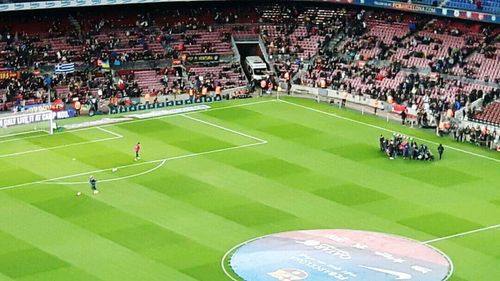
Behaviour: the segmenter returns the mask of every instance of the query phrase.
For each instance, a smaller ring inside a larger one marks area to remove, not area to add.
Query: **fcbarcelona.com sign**
[[[442,253],[436,249],[416,241],[396,236],[373,232],[346,230],[307,230],[300,231],[280,233],[256,239],[238,248],[231,257],[229,264],[235,274],[244,280],[251,281],[273,281],[310,280],[321,281],[344,280],[382,281],[391,280],[442,281],[448,279],[451,274],[452,268],[451,261]]]

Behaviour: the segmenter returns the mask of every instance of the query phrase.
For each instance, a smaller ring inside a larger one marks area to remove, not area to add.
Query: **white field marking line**
[[[446,259],[448,260],[450,267],[448,274],[443,280],[444,281],[448,280],[453,274],[455,269],[455,266],[451,258],[445,253],[439,249],[431,245],[426,244],[427,247],[429,247],[440,254]]]
[[[139,122],[143,122],[160,119],[178,117],[182,115],[188,115],[203,112],[223,110],[233,108],[249,106],[263,103],[276,102],[276,100],[262,100],[264,101],[259,101],[240,104],[213,108],[185,113],[179,113],[143,119],[132,120],[101,125],[99,127],[103,128],[104,127],[109,127],[118,125],[135,123]],[[92,129],[96,127],[86,127],[85,128],[71,129],[57,134]],[[115,118],[123,117],[124,116],[119,116]]]
[[[8,140],[1,140],[0,143],[4,143],[16,141],[21,140],[36,138],[45,137],[51,136],[49,134],[45,134],[43,135],[39,134],[37,135],[29,136],[25,137],[6,139]],[[35,132],[31,132],[29,133],[33,133]],[[34,131],[37,132],[39,131]],[[2,138],[1,136],[0,138]]]
[[[223,271],[225,275],[231,279],[233,281],[240,281],[239,279],[235,279],[228,271],[226,268],[225,263],[229,255],[235,251],[237,249],[244,245],[260,239],[262,239],[279,233],[272,233],[274,234],[270,234],[253,238],[240,243],[234,246],[225,253],[221,260],[220,264]],[[444,281],[448,280],[452,275],[454,271],[454,265],[450,257],[442,251],[431,245],[426,245],[426,246],[431,248],[445,257],[448,261],[450,265],[450,270],[448,274],[445,278]],[[404,238],[412,241],[419,242],[417,241],[409,238],[403,237]],[[426,242],[422,242],[423,245]],[[301,230],[296,230],[299,231]]]
[[[14,138],[6,140],[0,141],[0,143],[8,142],[21,139],[26,139],[44,136],[48,136],[51,135],[47,132],[42,130],[35,130],[31,131],[23,132],[21,133],[11,134],[0,136],[0,139],[5,138],[14,137],[22,135],[37,133],[42,132],[46,134],[38,134],[40,135],[26,137]],[[1,127],[0,129],[1,131]]]
[[[25,137],[19,138],[14,138],[6,140],[1,140],[0,143],[12,142],[13,141],[29,139],[44,137],[48,137],[51,135],[47,133],[48,134],[40,134],[32,136]],[[119,134],[100,127],[90,127],[85,129],[98,129],[112,135],[122,138],[123,136]],[[76,131],[78,130],[70,130],[59,133],[59,134],[66,133],[71,133]],[[43,131],[31,131],[33,132],[20,133],[23,134],[38,132],[45,132]],[[3,137],[9,137],[7,136],[1,136],[0,139]],[[9,136],[13,136],[15,135],[11,135]]]
[[[28,139],[43,137],[47,137],[51,136],[50,134],[42,130],[34,130],[34,131],[16,134],[9,135],[5,136],[0,136],[0,140],[2,138],[6,138],[12,136],[22,135],[32,133],[39,132],[43,132],[46,134],[40,134],[32,136],[22,137],[16,138],[0,141],[0,143],[8,142],[12,141]],[[66,130],[62,132],[53,133],[56,135],[60,135],[62,134],[71,133],[77,131],[88,130],[95,129],[98,127],[94,126],[92,127],[87,127],[83,128]]]
[[[267,141],[245,133],[238,131],[225,127],[206,121],[196,118],[182,114],[179,116],[182,116],[193,121],[199,122],[206,125],[212,126],[219,129],[248,138],[258,141],[258,144],[266,144]],[[146,174],[155,170],[161,167],[168,160],[174,160],[171,158],[169,159],[152,160],[155,162],[148,162],[151,163],[161,161],[161,164],[154,168],[144,172],[134,175],[127,176],[113,179],[101,180],[99,182],[105,182],[112,181],[121,180]],[[86,182],[56,182],[50,181],[49,184],[77,184],[88,183]],[[99,127],[97,128],[110,133],[115,134],[115,133]],[[146,164],[145,162],[141,164]],[[124,137],[118,134],[117,135]],[[242,145],[245,146],[247,145]],[[183,156],[178,156],[181,157]],[[179,158],[174,158],[177,159]]]
[[[96,127],[96,129],[100,130],[109,134],[116,136],[118,138],[123,138],[124,136],[115,132],[110,131],[110,130],[99,127]]]
[[[185,113],[180,113],[168,115],[154,117],[145,119],[141,119],[118,122],[107,124],[97,126],[102,129],[103,127],[107,127],[124,124],[132,123],[149,121],[150,120],[161,119],[166,118],[177,117],[181,115],[186,115],[203,112],[210,111],[215,111],[233,108],[242,107],[263,103],[276,102],[276,100],[262,100],[258,101],[233,105],[219,107],[196,111]],[[62,132],[55,133],[57,135],[79,131],[89,130],[97,128],[96,126],[87,127],[74,129],[69,129]],[[36,131],[27,132],[25,133],[13,134],[5,136],[0,136],[0,140],[3,137],[7,137],[37,132],[46,132],[42,130],[38,130]],[[29,137],[21,138],[17,138],[13,140],[34,138],[50,135],[48,134],[44,135],[38,135]],[[119,118],[124,116],[111,117],[114,118]],[[7,142],[12,140],[6,140],[2,142]]]
[[[316,112],[331,116],[341,119],[353,122],[359,124],[385,131],[390,132],[396,132],[393,130],[378,126],[367,123],[338,115],[333,113],[327,112],[309,107],[283,100],[279,100],[282,102],[299,107],[310,110]],[[485,159],[500,163],[500,159],[498,159],[479,154],[465,150],[446,145],[444,147],[457,151]],[[438,145],[439,143],[421,138],[407,135],[415,139]]]
[[[144,175],[152,172],[160,168],[166,163],[167,159],[164,159],[156,166],[152,168],[145,171],[139,173],[121,177],[108,179],[99,180],[100,183],[105,182],[109,182],[127,179],[136,177]],[[73,182],[63,182],[65,181],[59,182],[55,182],[52,181],[48,182],[42,183],[45,184],[68,185],[74,185],[85,184],[89,183],[87,181]]]
[[[233,277],[227,270],[225,264],[225,262],[229,255],[235,251],[237,249],[246,244],[254,241],[260,239],[264,238],[268,236],[273,235],[271,234],[269,235],[267,235],[250,239],[246,241],[240,243],[234,246],[225,253],[221,260],[221,267],[225,275],[228,277],[233,281],[239,281],[239,280]]]
[[[46,148],[42,148],[24,151],[7,154],[0,155],[0,158],[4,158],[9,157],[22,155],[39,152],[53,150],[57,149],[64,148],[81,145],[86,144],[101,142],[123,138],[123,136],[101,128],[95,128],[93,129],[98,129],[110,134],[114,135],[111,137],[99,139],[87,141],[68,144],[51,147]]]
[[[259,104],[265,103],[276,102],[277,100],[272,99],[270,100],[264,100],[246,103],[234,105],[213,108],[207,109],[200,111],[195,111],[184,113],[181,114],[185,115],[189,115],[198,113],[202,112],[211,111],[215,111],[233,108],[242,107]]]
[[[150,161],[137,163],[115,167],[113,167],[119,169],[121,168],[137,166],[151,163],[160,162],[165,160],[168,161],[202,155],[237,149],[265,144],[268,141],[257,138],[253,136],[247,135],[249,138],[262,140],[256,143],[248,144],[232,147],[203,152],[177,156],[168,158],[152,160]],[[10,186],[0,187],[0,191],[5,190],[21,187],[38,184],[70,178],[85,175],[110,171],[114,168],[109,168],[107,169],[103,169],[97,170],[65,176],[58,177],[50,179],[43,180],[19,184]],[[256,104],[267,102],[276,101],[274,100],[268,100],[262,101],[229,106],[225,107],[215,108],[212,110],[220,109],[224,109],[231,108]],[[96,127],[92,127],[90,128],[85,128],[73,130],[70,131],[75,131],[93,129]],[[140,122],[145,121],[151,119],[146,119],[142,120],[134,120],[128,122]],[[247,134],[235,131],[233,132],[245,135]],[[105,127],[115,125],[117,124],[109,124]],[[99,129],[103,130],[103,126],[99,126]],[[170,115],[171,116],[179,116],[180,114]],[[159,118],[170,117],[168,116],[162,116]],[[157,118],[150,118],[153,119],[159,119]]]
[[[115,168],[120,169],[148,164],[153,163],[165,161],[165,162],[175,160],[216,153],[226,151],[234,150],[243,148],[248,147],[257,146],[265,143],[257,142],[259,143],[254,143],[237,146],[219,149],[204,152],[181,155],[162,159],[158,159],[149,161],[114,167]],[[0,187],[0,191],[12,189],[31,185],[38,184],[42,184],[62,180],[79,176],[94,174],[100,173],[108,171],[112,171],[113,168],[105,168],[107,169],[102,169],[86,172],[64,176],[43,180],[25,183],[10,186]]]
[[[427,244],[436,242],[453,238],[464,236],[472,234],[489,230],[497,228],[500,228],[500,224],[496,224],[498,225],[494,225],[486,227],[473,230],[455,234],[439,238],[437,238],[422,242],[422,244]]]
[[[188,114],[190,114],[208,111],[212,111],[248,106],[258,104],[271,102],[275,102],[277,100],[265,100],[263,101],[259,101],[221,107],[207,109],[207,110],[188,113],[182,114],[176,114],[156,117],[152,118],[136,120],[126,121],[117,123],[107,124],[96,127],[89,127],[70,130],[65,131],[57,134],[69,133],[86,130],[96,129],[96,128],[100,130],[116,136],[116,138],[107,138],[103,139],[77,143],[59,146],[48,148],[43,148],[39,149],[8,154],[0,155],[0,158],[22,155],[37,152],[67,147],[98,142],[116,139],[117,138],[122,138],[123,136],[117,133],[107,130],[102,127],[107,127],[114,126],[118,124],[124,124],[140,122],[144,122],[150,120],[165,118],[182,116],[187,117]],[[266,143],[267,141],[236,131],[213,124],[206,122],[210,125],[231,132],[257,140],[262,143]],[[14,140],[42,137],[47,135],[39,135],[23,138],[18,138]],[[201,122],[205,122],[205,121],[194,118],[192,119]],[[7,142],[12,140],[7,140]]]
[[[222,130],[226,131],[242,136],[258,141],[262,143],[267,143],[267,141],[241,132],[225,127],[206,121],[190,116],[184,114],[180,116],[182,116],[191,120],[205,124]]]

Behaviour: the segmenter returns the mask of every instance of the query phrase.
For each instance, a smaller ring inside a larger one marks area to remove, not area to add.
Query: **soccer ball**
[[[77,192],[76,195],[79,196],[81,195],[81,192]]]
[[[112,172],[116,172],[118,169],[117,168],[113,168],[112,171]]]
[[[93,190],[95,191],[92,193],[97,194],[100,192],[98,190]]]

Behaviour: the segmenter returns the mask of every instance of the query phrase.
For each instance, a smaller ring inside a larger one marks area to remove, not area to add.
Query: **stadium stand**
[[[488,12],[495,14],[500,14],[500,2],[499,2],[495,0],[448,0],[445,5],[446,7],[463,9],[466,10],[472,10]]]
[[[357,9],[269,5],[250,8],[218,8],[182,10],[159,10],[148,13],[129,11],[118,14],[92,13],[79,13],[66,18],[36,15],[20,23],[11,24],[9,17],[0,20],[0,67],[19,74],[15,77],[1,81],[1,109],[8,110],[20,104],[40,103],[46,101],[48,88],[42,78],[30,72],[29,68],[42,68],[59,63],[72,62],[78,66],[76,73],[56,76],[50,85],[58,97],[68,100],[78,98],[84,101],[92,95],[113,96],[139,96],[154,93],[168,94],[195,88],[200,91],[204,86],[212,90],[216,87],[231,88],[245,86],[248,82],[234,53],[232,39],[260,36],[277,77],[271,77],[272,80],[294,77],[293,83],[317,87],[326,87],[382,100],[389,99],[428,115],[436,115],[449,109],[457,110],[497,88],[500,78],[500,44],[498,40],[500,28],[483,24],[431,18],[427,16],[386,11],[376,13]],[[157,65],[164,60],[185,60],[184,75]],[[224,59],[219,62],[189,63],[187,57],[214,53]],[[123,69],[115,73],[96,71],[104,68],[103,61],[112,68]],[[436,3],[452,5],[450,1]],[[274,86],[278,81],[269,81]]]
[[[485,107],[483,111],[478,113],[477,114],[473,116],[473,120],[477,121],[481,123],[495,125],[500,125],[500,102],[496,101]]]

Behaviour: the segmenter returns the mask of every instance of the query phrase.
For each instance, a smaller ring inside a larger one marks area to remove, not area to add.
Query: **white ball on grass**
[[[112,172],[116,172],[118,169],[117,168],[113,168],[112,171]]]
[[[77,192],[76,195],[79,196],[81,195],[81,192]]]

